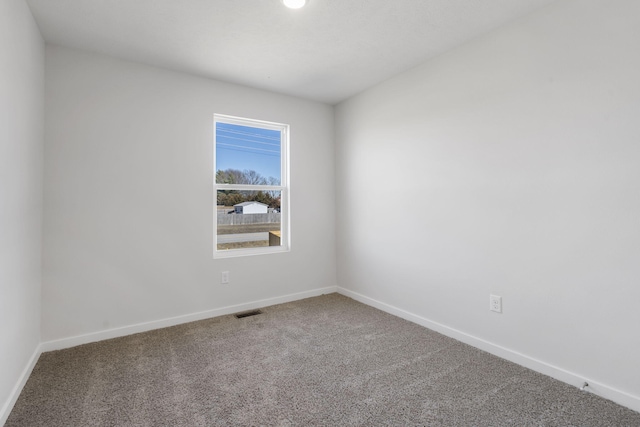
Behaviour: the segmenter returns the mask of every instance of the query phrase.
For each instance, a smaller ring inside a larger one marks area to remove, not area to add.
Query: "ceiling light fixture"
[[[284,5],[289,8],[293,9],[297,9],[301,8],[306,5],[306,0],[283,0]]]

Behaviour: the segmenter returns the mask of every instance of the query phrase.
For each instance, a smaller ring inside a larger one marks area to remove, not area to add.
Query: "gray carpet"
[[[640,426],[640,413],[633,411],[511,363],[434,332],[336,294],[332,294],[265,308],[262,315],[242,319],[226,316],[43,354],[38,362],[5,426],[24,426],[305,426],[309,425],[348,426]]]

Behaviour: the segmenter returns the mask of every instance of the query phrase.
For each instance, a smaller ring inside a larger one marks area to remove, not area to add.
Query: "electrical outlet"
[[[230,272],[228,271],[222,271],[221,274],[221,284],[229,284],[230,282]]]
[[[493,311],[498,313],[502,313],[502,300],[501,296],[494,295],[490,295],[490,311]]]

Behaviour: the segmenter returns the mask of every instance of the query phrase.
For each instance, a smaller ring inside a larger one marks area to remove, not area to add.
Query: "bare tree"
[[[272,208],[280,208],[280,190],[259,191],[253,190],[249,191],[227,190],[219,190],[217,196],[217,205],[224,206],[230,206],[247,201],[257,201],[266,204]],[[242,171],[235,169],[227,169],[216,171],[216,183],[221,184],[256,185],[271,185],[276,186],[280,185],[279,180],[273,177],[265,178],[257,172],[253,170],[246,170]]]

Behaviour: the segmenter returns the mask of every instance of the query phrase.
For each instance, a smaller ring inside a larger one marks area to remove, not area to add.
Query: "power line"
[[[280,152],[278,151],[261,149],[257,148],[223,143],[219,143],[216,145],[224,147],[229,147],[227,148],[221,148],[225,150],[247,152],[257,154],[276,157],[280,157]],[[256,153],[260,151],[262,153]]]
[[[280,147],[280,144],[277,144],[259,141],[255,141],[249,140],[245,138],[239,138],[231,136],[221,136],[223,135],[217,137],[220,138],[231,139],[243,141],[250,143],[253,143],[271,146]]]
[[[282,138],[279,136],[271,136],[257,133],[253,133],[239,130],[221,127],[219,124],[218,127],[217,132],[226,132],[244,135],[261,138],[275,140],[273,141],[278,141]]]

